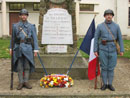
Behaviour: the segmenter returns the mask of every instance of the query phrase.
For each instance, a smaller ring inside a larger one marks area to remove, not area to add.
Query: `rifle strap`
[[[26,38],[28,37],[27,33],[24,31],[22,27],[20,27],[18,28],[22,31]]]
[[[111,35],[113,39],[115,44],[117,43],[114,36],[108,27],[106,23],[104,23],[105,26],[108,31]]]

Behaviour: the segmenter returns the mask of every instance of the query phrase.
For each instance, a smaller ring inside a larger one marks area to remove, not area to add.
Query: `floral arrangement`
[[[55,87],[62,87],[60,88],[64,87],[67,88],[72,86],[73,84],[73,79],[67,75],[63,74],[52,74],[50,75],[46,75],[42,78],[41,78],[40,82],[40,86],[44,88]]]

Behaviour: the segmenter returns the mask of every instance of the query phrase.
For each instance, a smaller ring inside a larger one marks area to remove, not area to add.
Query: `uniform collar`
[[[106,25],[107,24],[111,24],[113,21],[108,22],[108,21],[105,20]]]
[[[19,24],[21,26],[23,26],[27,28],[28,26],[28,21],[24,22],[20,21]]]

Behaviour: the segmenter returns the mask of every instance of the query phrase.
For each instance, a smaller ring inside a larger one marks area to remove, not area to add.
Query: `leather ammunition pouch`
[[[114,42],[114,40],[102,40],[102,44],[105,45],[108,43],[106,42]]]
[[[106,40],[102,40],[102,44],[105,45],[106,45],[107,41]]]

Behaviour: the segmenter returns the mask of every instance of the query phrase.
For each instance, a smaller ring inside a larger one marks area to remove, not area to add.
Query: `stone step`
[[[74,57],[74,55],[55,55],[51,54],[53,55],[42,55],[40,56],[43,62],[45,67],[48,68],[69,68],[71,63],[72,63],[72,61]],[[86,60],[84,59],[86,58],[83,58],[79,55],[78,55],[75,60],[73,64],[73,68],[88,68],[88,64]],[[39,60],[38,57],[35,58],[36,68],[42,68],[42,65],[41,65]]]
[[[48,73],[49,74],[66,74],[74,57],[74,54],[68,54],[70,55],[63,54],[61,55],[57,54],[53,55],[55,54],[51,54],[49,55],[42,55],[40,56]],[[72,78],[77,79],[87,79],[87,74],[86,76],[87,71],[86,73],[88,67],[88,63],[87,63],[86,59],[83,58],[79,55],[78,55],[75,60],[72,66],[72,68],[69,74]],[[41,65],[39,60],[37,56],[35,59],[36,70],[35,73],[34,72],[31,76],[32,79],[39,79],[44,76],[45,73],[43,69],[42,65]]]
[[[82,79],[88,79],[87,75],[88,77],[87,72],[87,68],[72,68],[70,72],[69,71],[69,76],[70,76],[74,79],[79,79],[77,80]],[[66,74],[68,69],[66,68],[46,68],[46,69],[49,75],[50,74],[54,74],[52,73],[57,74]],[[35,79],[40,80],[45,74],[44,70],[41,68],[36,68],[36,71],[35,72],[31,74],[31,79]]]
[[[123,94],[119,95],[121,94],[115,95],[110,94],[112,95],[80,95],[76,94],[78,95],[0,95],[0,98],[130,98],[130,94]]]

